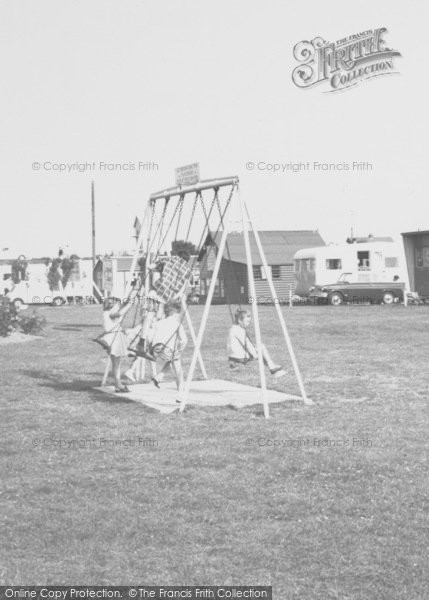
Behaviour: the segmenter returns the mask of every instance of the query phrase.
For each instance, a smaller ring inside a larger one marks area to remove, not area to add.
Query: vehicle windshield
[[[352,273],[342,273],[339,278],[338,281],[338,283],[348,283],[352,275]]]

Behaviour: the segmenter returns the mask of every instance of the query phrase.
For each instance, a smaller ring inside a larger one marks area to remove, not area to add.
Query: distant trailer
[[[416,292],[422,299],[429,299],[429,230],[424,231],[419,231],[402,233],[405,254],[411,292]]]
[[[294,264],[296,283],[295,293],[306,298],[314,287],[337,283],[342,274],[347,274],[347,280],[351,283],[372,283],[403,282],[405,278],[404,268],[401,264],[402,251],[399,244],[392,241],[360,241],[335,245],[330,245],[299,250],[294,256]]]

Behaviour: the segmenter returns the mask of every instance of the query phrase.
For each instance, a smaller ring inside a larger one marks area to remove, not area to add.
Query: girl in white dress
[[[130,298],[122,303],[119,298],[109,297],[104,300],[103,307],[103,324],[104,330],[103,341],[111,359],[113,372],[115,383],[115,392],[120,393],[129,392],[128,387],[122,384],[121,377],[121,364],[122,358],[128,356],[128,345],[129,341],[121,326],[122,319],[131,306],[131,295]]]

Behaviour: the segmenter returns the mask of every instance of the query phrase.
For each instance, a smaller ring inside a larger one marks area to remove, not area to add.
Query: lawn
[[[313,408],[294,401],[271,407],[271,420],[264,420],[262,408],[188,408],[183,415],[162,415],[139,404],[96,392],[104,369],[104,352],[90,340],[100,331],[101,307],[95,306],[38,309],[48,321],[44,338],[23,344],[0,345],[2,441],[0,585],[144,584],[273,585],[273,597],[279,600],[423,600],[427,595],[427,484],[428,382],[428,307],[372,306],[284,308],[295,350]],[[229,315],[226,307],[213,307],[202,350],[210,377],[231,378],[224,351]],[[284,356],[281,334],[273,309],[267,306],[260,309],[264,340],[276,358]],[[288,375],[272,387],[298,395],[299,391],[287,358]],[[253,365],[233,378],[257,385],[257,367]],[[196,323],[201,315],[201,307],[190,307]],[[117,444],[132,439],[135,445]]]

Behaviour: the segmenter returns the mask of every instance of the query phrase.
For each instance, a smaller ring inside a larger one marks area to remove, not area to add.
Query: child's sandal
[[[123,386],[121,387],[115,387],[115,393],[125,393],[130,392],[129,388],[127,386]]]

